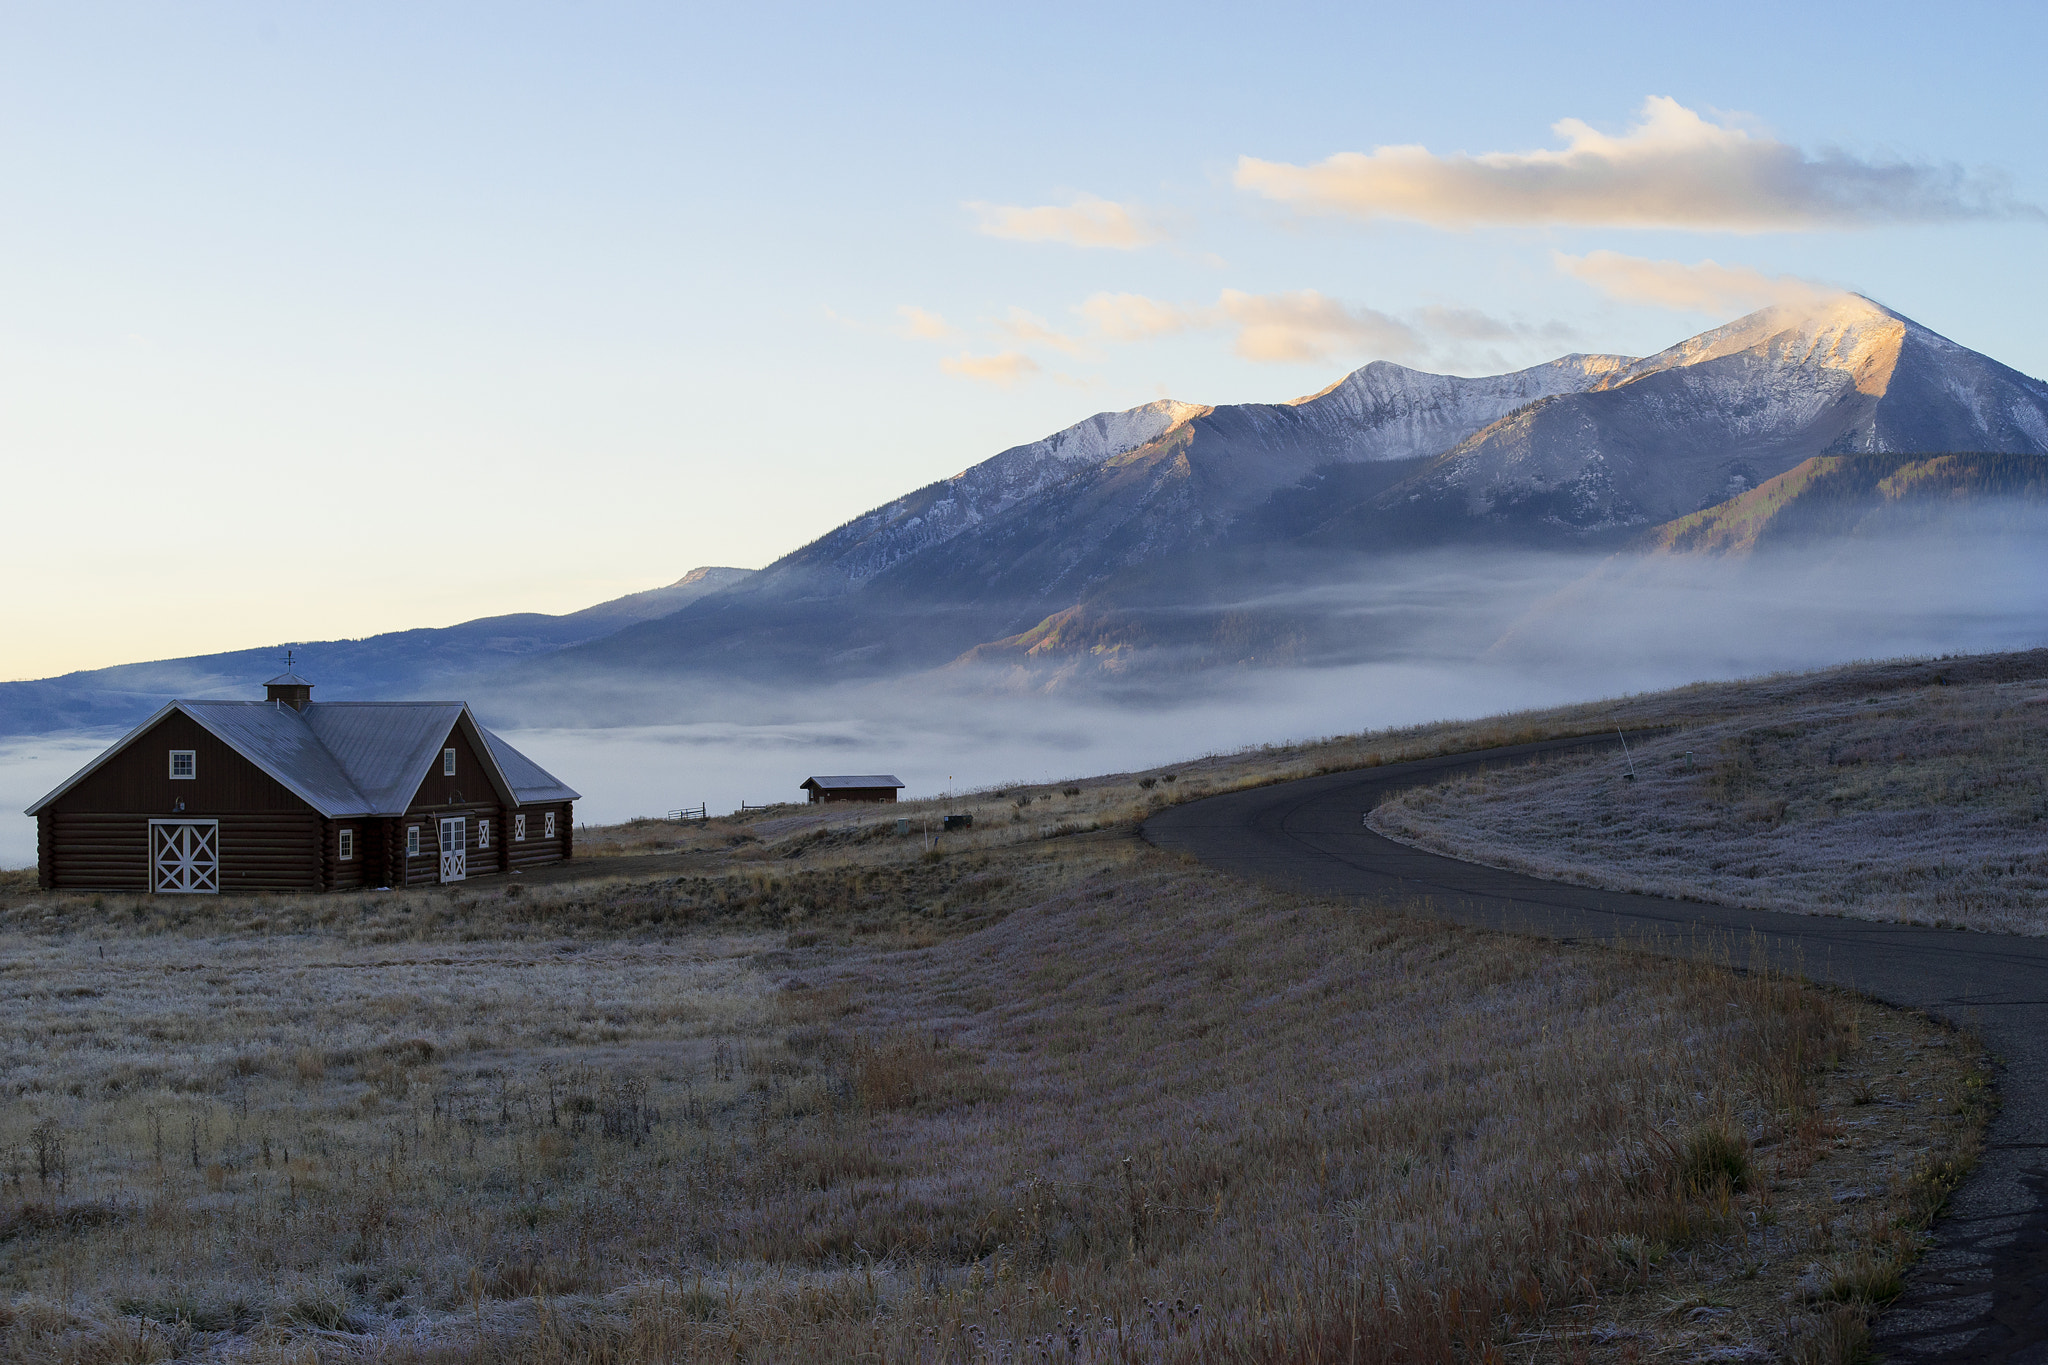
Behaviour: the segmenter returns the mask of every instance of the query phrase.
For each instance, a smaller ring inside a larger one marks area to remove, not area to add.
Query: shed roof
[[[169,703],[28,810],[34,816],[175,710],[181,712],[328,818],[403,814],[452,730],[466,728],[489,769],[487,775],[507,804],[578,799],[578,794],[477,722],[462,702],[379,703],[371,702],[311,703],[301,710],[264,701],[178,701]]]
[[[905,784],[893,775],[881,774],[877,775],[856,775],[812,776],[800,784],[800,789],[815,789],[824,790],[858,788],[902,788]]]
[[[311,682],[292,671],[288,670],[264,683],[266,687],[279,686],[302,686],[309,687],[314,686]]]

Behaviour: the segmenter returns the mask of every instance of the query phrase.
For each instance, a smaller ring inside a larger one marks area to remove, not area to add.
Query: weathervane
[[[288,648],[285,658],[285,671],[288,675],[292,672],[294,652]]]

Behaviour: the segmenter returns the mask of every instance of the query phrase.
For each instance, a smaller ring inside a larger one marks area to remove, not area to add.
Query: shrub
[[[1740,1191],[1747,1187],[1750,1168],[1745,1144],[1739,1136],[1719,1125],[1706,1125],[1695,1130],[1687,1139],[1680,1157],[1680,1180],[1687,1192],[1695,1194],[1710,1192],[1725,1181],[1731,1191]]]

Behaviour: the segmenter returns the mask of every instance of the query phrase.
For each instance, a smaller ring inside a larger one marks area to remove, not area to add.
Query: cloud
[[[972,202],[964,206],[979,216],[978,230],[987,235],[1019,241],[1053,241],[1084,248],[1131,250],[1155,244],[1165,239],[1165,234],[1133,207],[1083,194],[1066,206],[1025,207]]]
[[[898,336],[916,340],[945,341],[958,336],[958,331],[941,316],[917,306],[904,303],[895,310],[902,322],[891,330]]]
[[[1008,388],[1040,371],[1040,365],[1020,352],[1011,350],[991,355],[979,356],[964,352],[959,355],[941,358],[940,368],[948,374]]]
[[[1136,342],[1187,331],[1235,329],[1234,350],[1242,358],[1263,363],[1325,362],[1339,355],[1371,354],[1384,358],[1420,356],[1431,348],[1426,331],[1434,330],[1450,340],[1525,340],[1525,330],[1470,309],[1424,309],[1408,320],[1365,307],[1348,306],[1313,289],[1260,295],[1224,289],[1214,305],[1173,304],[1130,293],[1099,293],[1086,300],[1078,310],[1097,334],[1111,341]]]
[[[1308,167],[1241,156],[1234,177],[1238,187],[1309,213],[1410,220],[1444,228],[1549,224],[1758,232],[1994,218],[2048,219],[2038,207],[2014,200],[1997,177],[1966,172],[1960,166],[1865,160],[1834,149],[1815,156],[1764,134],[1707,119],[1666,96],[1644,102],[1638,123],[1621,136],[1609,136],[1574,118],[1552,126],[1567,145],[1561,150],[1437,155],[1418,145],[1382,146],[1369,153],[1345,152]]]
[[[1240,357],[1257,362],[1273,363],[1325,361],[1340,353],[1372,353],[1389,356],[1414,354],[1421,341],[1412,327],[1386,314],[1367,308],[1350,308],[1311,289],[1263,296],[1225,289],[1218,305],[1226,321],[1239,328],[1234,347]]]
[[[1620,301],[1709,314],[1743,313],[1769,305],[1804,305],[1834,297],[1842,291],[1791,275],[1769,276],[1751,267],[1725,266],[1709,259],[1693,264],[1631,256],[1609,250],[1597,250],[1580,256],[1552,253],[1557,269]]]
[[[1105,293],[1090,296],[1077,310],[1099,334],[1111,340],[1132,342],[1213,325],[1215,310],[1164,303],[1133,293]]]
[[[1094,352],[1085,340],[1056,331],[1044,320],[1020,308],[1012,308],[1008,318],[997,324],[997,328],[1003,335],[1020,344],[1029,345],[1044,345],[1067,354],[1083,357],[1091,356]]]
[[[1564,348],[1576,338],[1570,328],[1554,323],[1534,326],[1467,308],[1428,306],[1396,315],[1339,301],[1312,289],[1259,294],[1227,289],[1212,303],[1176,303],[1127,292],[1093,294],[1073,309],[1085,324],[1078,335],[1061,332],[1019,307],[995,327],[1001,337],[1020,346],[1045,346],[1076,357],[1095,358],[1103,345],[1137,343],[1190,332],[1230,332],[1236,355],[1258,363],[1325,363],[1338,358],[1373,358],[1442,365],[1460,372],[1501,372],[1529,362],[1532,347]],[[994,362],[1019,354],[1006,351],[1002,357],[963,357],[945,362],[949,372],[995,379]],[[1014,382],[1021,372],[996,381]]]

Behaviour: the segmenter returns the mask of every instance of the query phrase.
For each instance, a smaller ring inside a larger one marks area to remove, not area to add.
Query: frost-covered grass
[[[1523,767],[1508,767],[1403,794],[1374,812],[1374,827],[1397,837],[1473,860],[1576,882],[1747,906],[2029,934],[2048,933],[2048,685],[2031,681],[1928,687],[1749,711],[1737,718],[1638,741],[1635,782],[1625,781],[1622,755],[1571,756]]]
[[[1398,905],[1358,908],[1276,896],[1144,847],[1135,822],[1166,802],[1253,783],[1620,724],[1717,726],[1762,708],[1920,705],[1926,666],[1887,665],[1204,757],[1170,768],[782,825],[801,811],[687,829],[649,821],[578,836],[612,851],[559,879],[321,897],[184,898],[40,893],[26,874],[0,874],[0,1358],[42,1363],[187,1358],[424,1362],[829,1361],[1612,1360],[1844,1350],[1967,1161],[1984,1112],[1968,1049],[1929,1024],[1783,980],[1584,945],[1524,941],[1427,923]],[[975,828],[925,844],[922,814],[972,809]],[[1963,794],[1979,764],[1957,759],[1939,789]],[[1731,767],[1726,803],[1768,800]],[[1958,675],[2034,667],[2008,660],[1941,666]]]
[[[1896,1264],[1929,1162],[1966,1156],[1974,1126],[1959,1051],[1924,1023],[1886,1023],[1925,1060],[1867,1068],[1899,1093],[1859,1112],[1857,1153],[1826,1097],[1837,1060],[1860,1066],[1880,1011],[1788,982],[1590,947],[1541,946],[1368,910],[1280,898],[1105,833],[1021,851],[915,864],[925,883],[878,865],[783,879],[736,870],[722,899],[699,880],[215,903],[223,919],[136,918],[135,904],[11,891],[0,978],[0,1354],[11,1360],[713,1360],[1291,1360],[1356,1352],[1356,1359],[1581,1358],[1599,1323],[1610,1345],[1778,1343],[1836,1313],[1782,1305],[1796,1279],[1857,1258]],[[967,928],[860,935],[860,916],[948,898],[980,907]],[[1744,1314],[1673,1319],[1666,1299],[1712,1292]],[[1847,1180],[1874,1201],[1847,1217],[1829,1191]]]

